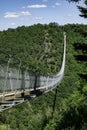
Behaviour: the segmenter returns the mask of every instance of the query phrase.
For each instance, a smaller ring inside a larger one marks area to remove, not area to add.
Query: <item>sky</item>
[[[87,24],[87,19],[85,19],[79,16],[80,13],[76,6],[79,5],[84,6],[83,1],[84,0],[80,0],[82,1],[78,3],[69,3],[65,0],[0,0],[0,31],[3,30],[7,30],[9,28],[17,28],[19,26],[28,26],[39,23],[44,24],[49,24],[51,22],[55,22],[59,24],[59,25],[63,25],[71,23],[86,24]]]

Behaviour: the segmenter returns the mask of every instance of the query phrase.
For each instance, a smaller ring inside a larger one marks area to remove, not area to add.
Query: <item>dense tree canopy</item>
[[[21,50],[22,50],[26,57],[25,49],[26,51],[28,47],[30,47],[29,54],[32,58],[36,55],[33,52],[34,49],[37,53],[37,47],[41,50],[40,45],[42,48],[43,41],[49,41],[50,40],[53,44],[54,42],[53,51],[58,45],[58,48],[60,48],[62,39],[61,40],[62,35],[61,32],[66,31],[67,37],[67,43],[66,58],[65,75],[63,80],[60,85],[57,89],[44,95],[37,97],[11,109],[10,109],[3,113],[0,113],[0,129],[17,130],[86,130],[87,128],[87,57],[87,48],[87,25],[71,24],[60,26],[57,24],[51,23],[47,25],[44,26],[45,30],[43,30],[43,25],[36,25],[28,27],[23,27],[17,28],[15,31],[14,29],[2,32],[0,32],[0,35],[4,36],[3,40],[0,44],[6,52],[10,52],[11,56],[14,53],[16,57],[18,53],[20,56],[24,66],[25,64],[27,59],[23,58],[23,54],[20,54]],[[56,61],[58,58],[57,65],[59,60],[58,55],[61,49],[56,51],[56,54],[52,53]],[[14,37],[10,40],[14,42],[10,42],[9,38],[7,39],[6,35],[8,35],[8,37],[12,36],[12,32],[16,32],[14,36]],[[50,52],[51,48],[46,50],[45,55],[46,55]],[[0,60],[2,57],[8,58],[8,55],[7,57],[2,53],[0,53],[1,55]],[[37,36],[35,32],[31,31],[34,29],[38,31]],[[31,60],[31,64],[33,69],[33,64],[35,64],[33,60]],[[45,31],[45,37],[43,38],[42,36],[44,31]],[[5,38],[9,41],[8,44],[5,42]],[[30,44],[28,37],[30,38],[31,43],[35,43],[34,44]],[[15,37],[18,39],[15,43]],[[38,63],[38,65],[44,69],[44,66],[40,66]],[[14,45],[15,49],[10,45]],[[11,52],[11,49],[15,50]],[[41,54],[45,54],[43,53],[39,51]],[[35,37],[34,39],[34,35],[36,35]],[[83,59],[81,58],[79,57],[83,57]],[[41,32],[42,35],[40,35]],[[16,37],[17,34],[18,37]],[[47,38],[50,37],[50,39]],[[40,40],[35,40],[38,39]],[[18,48],[15,47],[17,46]],[[61,56],[60,54],[59,57]],[[46,42],[45,43],[46,46]]]
[[[56,73],[60,69],[62,57],[63,49],[63,33],[56,23],[51,23],[48,25],[42,25],[40,24],[28,27],[23,26],[16,29],[9,29],[6,31],[0,32],[0,64],[6,66],[10,56],[11,58],[10,66],[12,67],[16,67],[16,69],[21,61],[21,68],[22,70],[26,70],[27,67],[27,69],[30,73],[34,73],[37,68],[38,68],[38,73],[43,75],[50,74],[52,75]],[[57,26],[57,30],[56,28]],[[54,32],[55,30],[55,34]]]
[[[49,93],[36,98],[30,101],[30,100],[3,113],[0,113],[0,129],[3,130],[7,129],[8,130],[87,130],[87,25],[71,24],[60,26],[55,23],[51,23],[48,25],[43,25],[39,24],[28,27],[23,26],[16,29],[9,29],[6,31],[0,32],[0,65],[6,65],[10,55],[12,59],[11,63],[11,67],[18,67],[20,60],[22,63],[21,69],[25,69],[28,68],[31,73],[34,73],[34,70],[39,66],[38,70],[40,74],[48,73],[55,74],[61,64],[62,52],[63,45],[60,43],[63,43],[62,34],[61,32],[66,31],[67,37],[66,63],[65,70],[65,75],[63,80],[61,84],[56,89]],[[82,17],[87,18],[87,0],[84,0],[86,7],[82,7],[78,6]],[[81,0],[67,0],[70,2],[77,2]]]

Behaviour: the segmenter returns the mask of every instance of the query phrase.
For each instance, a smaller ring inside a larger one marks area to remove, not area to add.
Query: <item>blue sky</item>
[[[65,0],[0,0],[0,30],[5,30],[9,28],[15,28],[23,25],[28,26],[39,23],[46,24],[44,23],[56,22],[62,25],[69,23],[78,23],[87,24],[87,19],[81,18],[79,15],[80,13],[77,8],[76,5],[78,5],[78,4],[83,6],[83,2],[82,1],[76,4],[74,3],[69,3]]]

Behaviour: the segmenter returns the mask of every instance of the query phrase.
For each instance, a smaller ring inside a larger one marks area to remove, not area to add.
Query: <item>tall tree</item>
[[[78,6],[77,6],[80,12],[81,12],[80,16],[86,18],[87,18],[87,4],[87,0],[84,1],[84,2],[86,6],[86,7]]]
[[[87,4],[87,0],[84,0],[84,4],[86,5],[85,7],[79,6],[77,6],[80,12],[81,12],[80,16],[86,18],[87,18]],[[78,2],[82,0],[68,0],[66,1],[73,2]]]

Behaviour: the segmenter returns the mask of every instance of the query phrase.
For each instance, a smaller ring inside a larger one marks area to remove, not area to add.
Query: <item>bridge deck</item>
[[[65,62],[66,46],[66,36],[64,32],[64,48],[63,55],[63,59],[60,71],[58,72],[56,76],[48,77],[50,76],[48,76],[47,80],[45,76],[46,82],[45,80],[46,84],[45,83],[43,87],[39,87],[35,88],[34,87],[29,89],[27,89],[23,90],[25,89],[13,91],[0,93],[0,105],[1,103],[0,107],[0,111],[2,111],[8,109],[8,108],[19,104],[24,102],[25,100],[24,101],[25,96],[28,96],[35,97],[35,93],[36,95],[39,94],[40,94],[48,92],[53,89],[58,85],[59,85],[59,84],[63,78],[65,66]],[[11,85],[11,91],[12,89],[12,82],[10,77],[9,80],[9,81]],[[7,73],[6,75],[6,79],[7,81]],[[12,101],[11,103],[7,101]],[[5,88],[6,86],[6,82],[5,83]],[[6,101],[6,103],[4,102],[2,101]],[[22,97],[24,99],[21,99]],[[20,99],[18,99],[19,97]],[[7,69],[8,71],[8,68]]]

